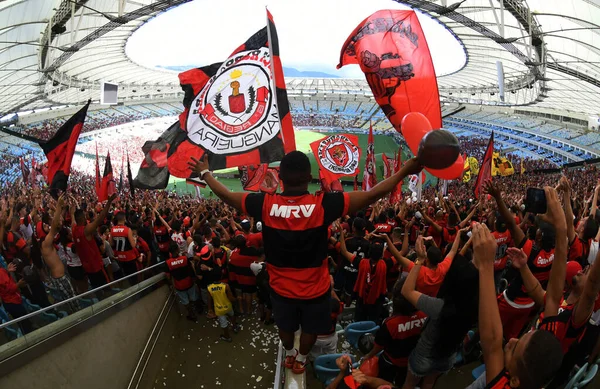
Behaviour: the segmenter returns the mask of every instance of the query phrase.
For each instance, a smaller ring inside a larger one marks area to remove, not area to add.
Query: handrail
[[[2,329],[19,322],[38,315],[39,314],[55,308],[62,305],[81,298],[82,297],[92,294],[98,291],[108,287],[114,284],[121,282],[126,279],[137,275],[162,265],[164,266],[164,263],[161,262],[124,277],[83,293],[59,302],[44,308],[35,311],[2,324],[0,324],[0,329]]]

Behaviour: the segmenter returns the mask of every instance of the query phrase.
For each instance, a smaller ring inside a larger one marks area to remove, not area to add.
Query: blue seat
[[[22,337],[23,335],[19,326],[15,325],[16,326],[12,326],[6,327],[4,329],[6,334],[9,339],[13,340],[19,337]],[[8,314],[5,310],[4,307],[0,306],[0,323],[6,323],[10,321],[12,321],[11,320]]]
[[[98,302],[98,300],[99,299],[95,298],[90,299],[83,298],[79,299],[79,302],[82,307],[88,307]]]
[[[322,355],[316,358],[314,362],[314,368],[315,374],[317,379],[326,385],[327,385],[337,376],[340,371],[336,364],[336,359],[344,354],[325,354],[327,355]],[[354,368],[358,367],[355,356],[350,355]]]
[[[28,312],[29,313],[37,311],[41,309],[42,308],[38,305],[31,303],[27,298],[23,297],[23,304],[25,308]],[[37,316],[40,317],[45,321],[49,322],[53,322],[58,320],[58,316],[55,314],[45,311],[47,312],[42,312]]]
[[[565,389],[580,389],[584,387],[591,382],[596,375],[598,371],[598,365],[596,364],[592,365],[588,370],[588,363],[584,364],[571,379],[565,387]]]
[[[345,329],[344,334],[346,339],[355,349],[358,348],[358,341],[361,335],[368,333],[374,333],[378,331],[379,327],[375,322],[371,321],[363,321],[349,324]]]
[[[483,364],[476,367],[476,368],[472,370],[472,376],[474,380],[477,380],[484,372],[485,374],[485,364]]]

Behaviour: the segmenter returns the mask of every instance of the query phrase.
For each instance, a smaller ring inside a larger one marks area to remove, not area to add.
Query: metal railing
[[[161,262],[124,277],[123,277],[94,289],[88,291],[67,299],[61,301],[46,307],[34,311],[22,316],[9,321],[0,325],[0,329],[2,329],[36,316],[42,313],[56,309],[58,307],[73,301],[75,301],[103,290],[132,277],[137,277],[138,275],[161,266],[165,264]],[[130,286],[135,288],[135,285]]]

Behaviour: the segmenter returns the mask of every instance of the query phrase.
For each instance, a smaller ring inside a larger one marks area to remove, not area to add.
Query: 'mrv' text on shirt
[[[301,205],[283,205],[273,204],[269,216],[289,218],[292,216],[295,218],[310,217],[315,209],[315,204]]]

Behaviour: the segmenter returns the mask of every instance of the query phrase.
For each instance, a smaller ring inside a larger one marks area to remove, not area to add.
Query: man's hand
[[[486,226],[478,223],[475,223],[472,234],[473,239],[474,261],[477,268],[480,269],[484,266],[488,265],[493,266],[497,245],[496,241],[492,234]]]
[[[22,288],[26,286],[27,285],[27,281],[26,283],[25,279],[21,279],[16,283],[17,287]]]
[[[557,191],[553,187],[546,186],[544,189],[546,197],[547,207],[547,211],[544,215],[539,215],[541,219],[548,223],[553,225],[556,229],[561,228],[566,229],[566,220],[564,212],[558,197]],[[566,201],[570,201],[570,199],[566,199]]]
[[[417,174],[422,171],[423,167],[415,156],[406,162],[403,168],[405,171],[406,175]]]
[[[347,370],[349,364],[351,364],[351,358],[346,354],[343,355],[336,359],[336,364],[339,369],[344,372]]]
[[[359,369],[354,369],[352,372],[352,376],[355,382],[361,385],[366,384],[369,382],[369,377],[365,374]]]
[[[490,195],[496,199],[497,199],[501,196],[501,192],[497,186],[493,184],[492,180],[487,180],[489,181],[484,182],[483,186],[484,188],[484,192]]]
[[[195,173],[202,179],[202,177],[200,177],[200,173],[204,170],[209,170],[208,157],[207,159],[206,154],[204,154],[199,160],[193,157],[190,157],[192,161],[188,162],[188,165],[191,170]]]
[[[523,252],[523,250],[513,247],[507,249],[506,253],[508,258],[511,262],[513,267],[517,269],[521,269],[522,267],[527,265],[527,261],[528,261],[527,255]]]
[[[425,260],[427,257],[427,253],[422,235],[417,238],[415,248],[418,258],[418,259]]]
[[[12,262],[7,265],[7,271],[10,272],[15,272],[16,270],[16,265]]]
[[[111,203],[117,198],[117,194],[115,193],[114,193],[108,198],[108,202],[109,204]]]

